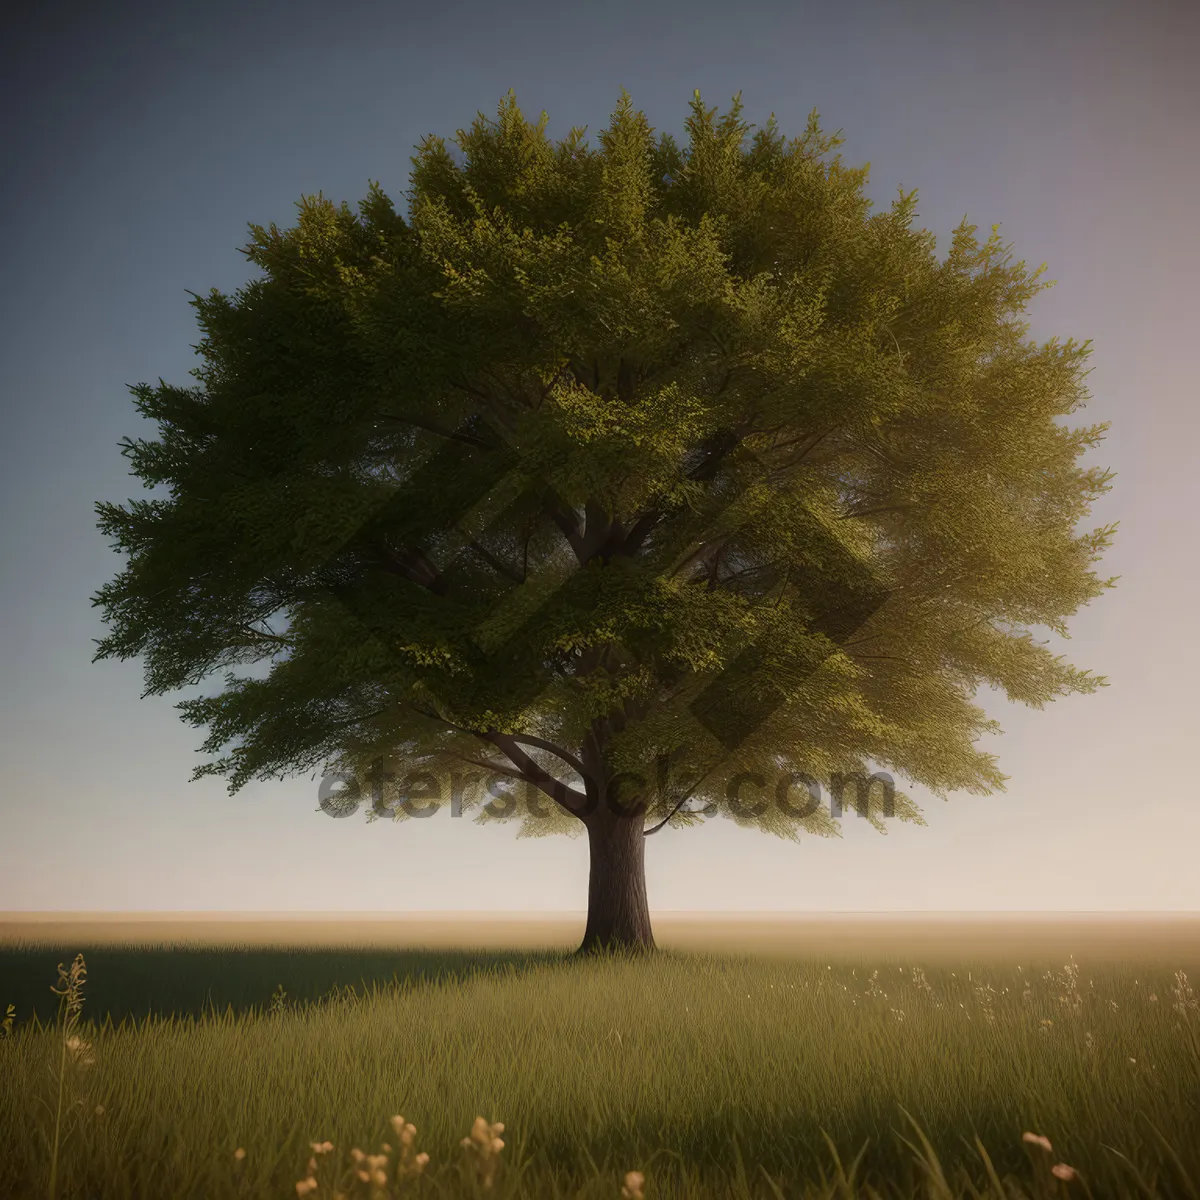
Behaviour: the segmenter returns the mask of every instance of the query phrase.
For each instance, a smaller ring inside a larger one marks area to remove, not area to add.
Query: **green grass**
[[[949,970],[841,965],[665,953],[646,959],[574,959],[555,954],[108,950],[88,954],[82,1034],[94,1063],[66,1055],[67,1116],[57,1162],[58,1197],[294,1197],[315,1140],[333,1142],[317,1177],[358,1148],[371,1153],[394,1138],[388,1119],[398,1113],[417,1126],[416,1148],[431,1155],[427,1171],[397,1194],[456,1196],[479,1192],[460,1143],[477,1116],[506,1125],[494,1196],[618,1197],[626,1171],[645,1173],[645,1196],[851,1196],[1015,1195],[1196,1196],[1200,1175],[1200,1012],[1172,968],[1103,969],[1072,980],[1069,972],[970,966]],[[65,955],[30,948],[0,952],[0,1005],[16,1000],[17,1024],[0,1046],[0,1197],[46,1196],[64,1034],[48,1008],[32,1020],[25,1000],[35,966],[42,998],[53,999],[44,967]],[[1078,1180],[1062,1184],[1048,1172],[1060,1160],[1078,1169]],[[1050,1138],[1054,1154],[1021,1142],[1027,1130]],[[331,999],[326,984],[373,984]],[[139,993],[105,975],[123,964]],[[1009,1175],[1025,1190],[1000,1189]]]

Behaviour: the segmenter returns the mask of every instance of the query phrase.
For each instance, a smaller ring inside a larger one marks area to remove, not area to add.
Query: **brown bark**
[[[579,952],[584,954],[607,950],[650,951],[655,949],[646,890],[644,859],[645,840],[643,816],[640,805],[628,814],[614,812],[610,805],[602,801],[586,819],[590,850],[590,865],[587,924]]]

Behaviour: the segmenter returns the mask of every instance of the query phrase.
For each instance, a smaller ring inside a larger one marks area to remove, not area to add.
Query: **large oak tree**
[[[231,788],[324,765],[397,800],[442,786],[453,771],[511,779],[525,786],[524,832],[586,831],[592,860],[584,947],[653,946],[643,867],[646,835],[697,821],[696,806],[789,837],[838,828],[812,790],[871,768],[893,771],[940,794],[1000,788],[1005,777],[974,743],[994,725],[973,700],[981,684],[1031,706],[1102,685],[1036,640],[1110,585],[1092,571],[1113,531],[1076,529],[1110,476],[1077,460],[1104,432],[1059,421],[1083,404],[1086,344],[1030,344],[1018,316],[1041,285],[993,236],[981,247],[964,219],[943,262],[931,234],[911,229],[915,192],[872,215],[863,170],[846,169],[812,113],[805,136],[786,142],[772,120],[747,143],[738,97],[722,118],[693,98],[686,150],[652,130],[624,93],[597,150],[575,129],[559,144],[524,119],[510,92],[497,117],[459,132],[460,162],[432,135],[414,156],[408,221],[374,183],[358,212],[306,197],[295,229],[253,226],[247,258],[264,273],[233,295],[193,296],[202,330],[200,385],[130,388],[160,437],[121,444],[154,499],[96,506],[102,528],[129,562],[94,598],[111,626],[95,657],[145,655],[148,695],[199,683],[225,668],[223,692],[178,705],[218,758],[194,773],[227,775]],[[872,791],[861,809],[883,830],[885,800]],[[896,794],[895,815],[920,821],[915,805]]]

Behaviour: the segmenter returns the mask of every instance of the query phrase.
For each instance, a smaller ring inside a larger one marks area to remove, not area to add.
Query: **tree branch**
[[[433,564],[419,547],[405,547],[398,551],[394,551],[383,541],[376,544],[376,549],[382,553],[383,559],[379,564],[383,569],[424,587],[437,595],[445,595],[447,589],[445,580],[438,568]]]
[[[620,547],[619,553],[624,556],[632,556],[639,550],[647,537],[659,520],[661,515],[658,511],[651,510],[641,515],[634,523]]]
[[[488,443],[484,440],[472,434],[449,430],[431,421],[426,421],[410,416],[403,416],[378,411],[375,416],[402,424],[407,424],[450,440],[457,441],[480,448],[489,448]]]
[[[728,533],[721,539],[701,542],[679,562],[671,570],[671,575],[678,575],[698,559],[702,558],[707,553],[711,553],[714,549],[719,553],[729,539],[734,535]]]
[[[494,731],[476,735],[500,749],[523,774],[526,779],[572,815],[581,818],[591,807],[591,797],[572,788],[551,776],[532,759],[520,749],[515,737]]]
[[[474,539],[470,539],[467,544],[496,571],[519,584],[524,582],[525,576],[512,567],[502,561]]]
[[[264,641],[289,646],[293,645],[292,639],[286,636],[278,635],[258,630],[247,625],[239,626],[240,629],[249,634],[257,641]]]
[[[721,463],[742,441],[742,434],[728,431],[714,440],[714,445],[705,458],[688,473],[688,479],[697,482],[706,481],[712,477]],[[620,534],[613,554],[628,557],[636,554],[662,516],[661,510],[651,509],[639,515],[627,533]]]
[[[472,765],[525,782],[532,782],[519,772],[501,764],[483,761],[462,754],[454,753],[453,757],[465,763]]]
[[[711,767],[693,784],[664,819],[648,830],[643,830],[643,836],[649,836],[663,828],[670,820],[694,794],[696,790],[704,780],[711,772]]]
[[[564,535],[577,558],[581,555],[583,547],[583,534],[577,514],[564,503],[556,493],[551,492],[544,500],[543,508]]]
[[[581,762],[567,752],[543,739],[529,735],[512,735],[493,730],[483,732],[462,727],[434,712],[430,712],[410,703],[409,707],[415,712],[458,732],[481,739],[501,749],[522,774],[518,777],[537,787],[573,815],[579,817],[589,806],[589,797],[555,779],[520,749],[519,743],[524,743],[553,753],[574,769],[586,780],[588,775]]]
[[[582,778],[586,778],[587,772],[583,763],[577,758],[556,745],[539,737],[529,735],[518,734],[509,736],[515,742],[541,749],[553,754],[577,772]]]
[[[388,711],[389,705],[370,713],[358,715],[344,720],[333,722],[322,722],[322,729],[340,729],[372,719]]]

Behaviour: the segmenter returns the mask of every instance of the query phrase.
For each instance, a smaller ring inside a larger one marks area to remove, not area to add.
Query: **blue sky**
[[[1148,3],[704,3],[320,4],[294,4],[36,5],[9,31],[0,82],[6,112],[0,391],[4,408],[0,678],[0,910],[570,910],[585,906],[587,849],[584,839],[514,839],[513,830],[439,816],[395,825],[325,817],[310,778],[252,784],[231,798],[220,780],[189,781],[203,734],[181,723],[172,703],[197,692],[142,699],[142,663],[90,662],[102,625],[88,598],[122,566],[95,528],[94,502],[143,495],[116,443],[155,433],[135,412],[126,385],[161,378],[188,385],[199,333],[185,291],[234,290],[252,276],[243,255],[248,223],[291,225],[304,193],[357,203],[375,178],[402,208],[414,147],[429,132],[450,138],[512,89],[529,120],[547,110],[551,138],[586,124],[593,146],[625,87],[656,129],[681,138],[693,88],[723,112],[740,90],[746,120],[798,136],[815,106],[848,165],[871,164],[868,194],[883,208],[903,189],[919,188],[917,224],[936,232],[941,256],[964,213],[985,236],[995,222],[1018,257],[1059,282],[1032,302],[1030,338],[1094,339],[1085,422],[1113,421],[1108,440],[1088,459],[1118,472],[1088,525],[1122,522],[1103,569],[1122,581],[1073,620],[1070,660],[1109,677],[1111,687],[1036,712],[988,699],[1006,734],[992,745],[1010,779],[1006,793],[923,800],[928,828],[896,827],[884,838],[851,816],[840,839],[787,843],[720,822],[654,836],[647,851],[649,899],[656,910],[1200,909],[1200,816],[1189,775],[1195,724],[1198,414],[1194,368],[1200,247],[1194,231],[1200,92],[1194,80],[1200,7]]]

